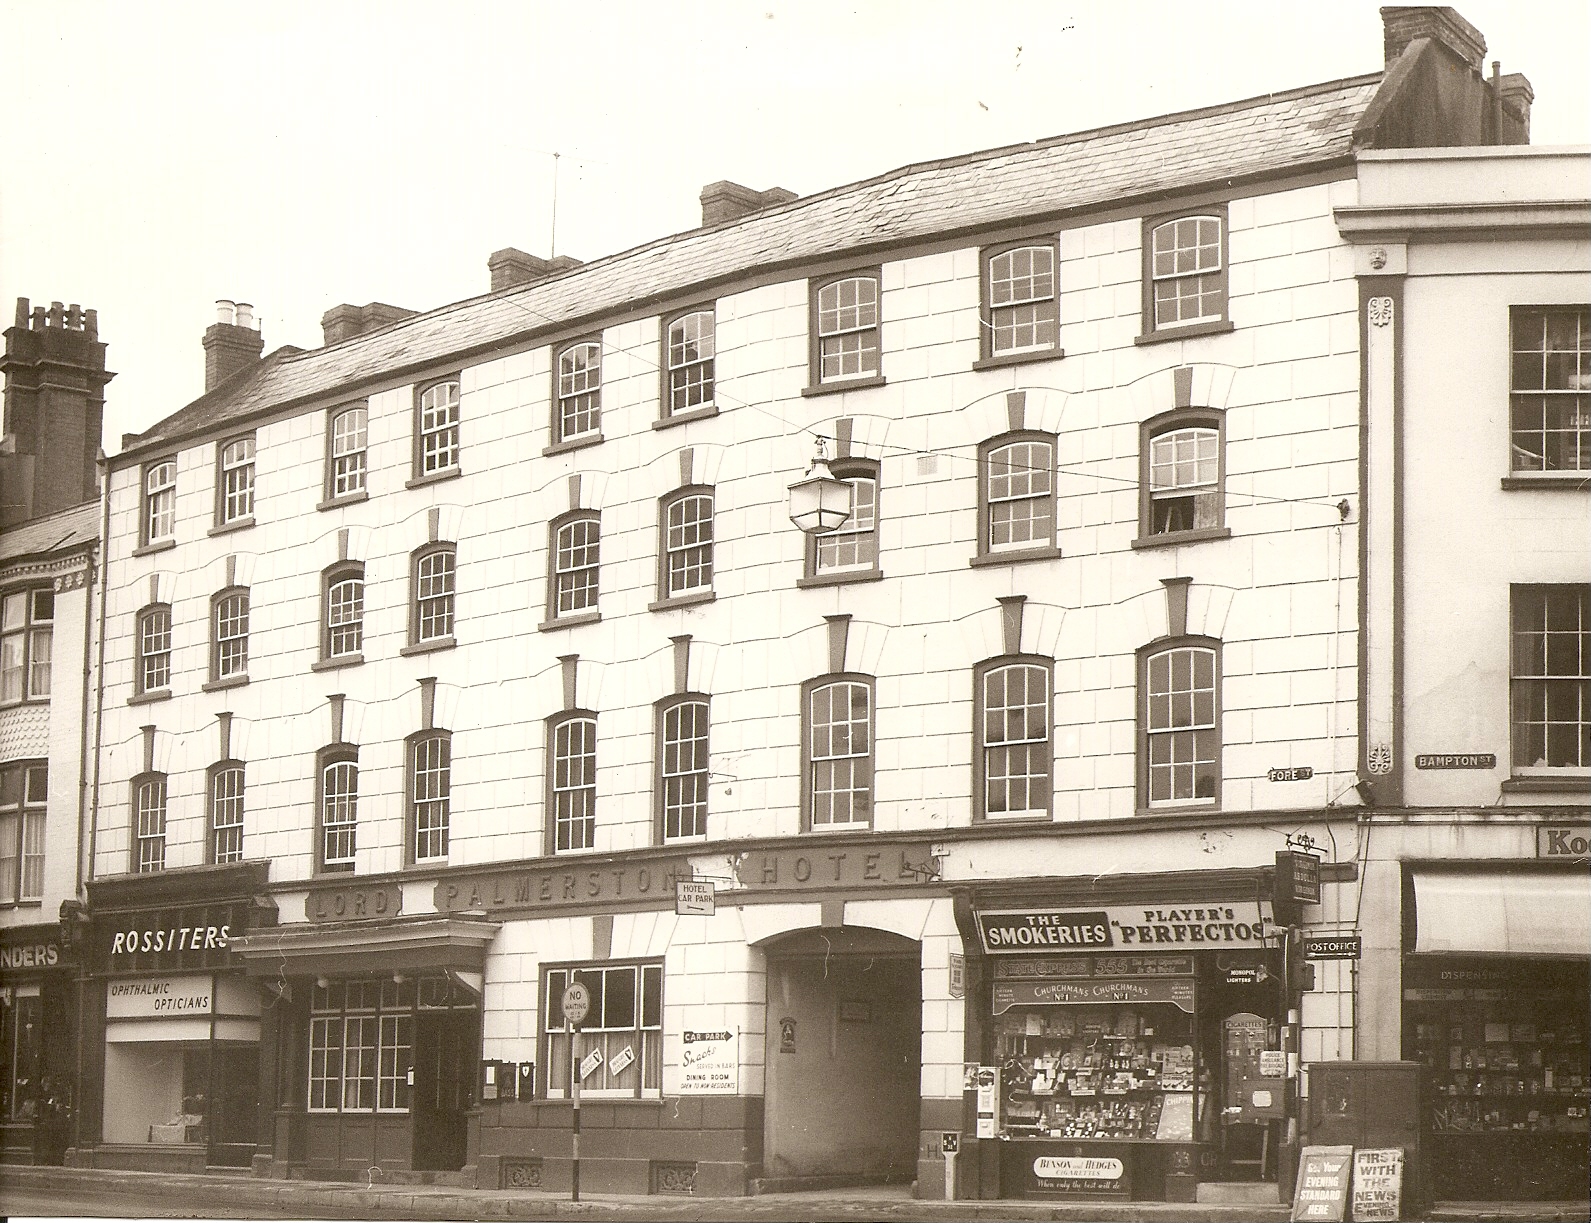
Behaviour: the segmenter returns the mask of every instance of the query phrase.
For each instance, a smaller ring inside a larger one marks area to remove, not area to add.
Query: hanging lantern
[[[789,487],[789,518],[805,533],[821,533],[835,530],[851,516],[853,489],[848,483],[834,476],[828,465],[824,438],[818,437],[815,457],[804,478]]]

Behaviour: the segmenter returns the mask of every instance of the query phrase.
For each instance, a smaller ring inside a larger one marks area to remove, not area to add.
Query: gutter
[[[105,688],[104,672],[109,551],[107,544],[109,528],[109,463],[102,454],[98,461],[101,483],[100,590],[98,612],[99,625],[96,663],[96,693],[94,713],[93,787],[88,806],[89,816],[86,844],[80,822],[78,879],[80,896],[93,876],[99,819],[104,692]],[[85,718],[84,735],[88,731]]]

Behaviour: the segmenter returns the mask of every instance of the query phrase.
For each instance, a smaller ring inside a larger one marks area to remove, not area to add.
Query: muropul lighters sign
[[[1039,909],[977,912],[977,920],[985,950],[992,954],[1048,952],[1070,953],[1129,947],[1263,947],[1276,933],[1259,905],[1253,901],[1216,904],[1117,906],[1086,910]]]

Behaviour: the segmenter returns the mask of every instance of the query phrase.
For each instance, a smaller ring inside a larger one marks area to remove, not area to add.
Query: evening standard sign
[[[989,954],[1088,952],[1116,948],[1152,948],[1159,950],[1177,947],[1260,948],[1275,934],[1258,903],[1250,901],[1221,904],[1116,906],[1087,910],[1041,909],[978,912],[976,916],[984,948]]]
[[[683,1034],[682,1073],[682,1093],[738,1094],[738,1056],[735,1033],[728,1031],[695,1031],[686,1029]]]

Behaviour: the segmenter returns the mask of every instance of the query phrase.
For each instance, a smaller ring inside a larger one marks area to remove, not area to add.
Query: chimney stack
[[[7,527],[92,500],[99,490],[95,457],[100,450],[105,386],[115,375],[105,369],[106,346],[97,339],[97,311],[57,302],[31,310],[27,298],[18,298],[14,325],[5,331],[5,351],[0,363],[5,382],[3,432],[0,442],[0,527]]]
[[[323,343],[327,347],[413,316],[417,311],[372,301],[362,307],[346,303],[338,305],[325,312],[322,317]]]
[[[217,321],[206,330],[202,341],[206,356],[205,369],[205,389],[207,393],[236,373],[259,359],[263,351],[263,338],[256,328],[252,304],[220,299],[216,301]]]
[[[1522,73],[1511,73],[1500,77],[1498,88],[1505,113],[1505,143],[1529,143],[1531,107],[1534,99],[1534,92],[1530,82]],[[1517,125],[1513,134],[1520,136],[1517,140],[1506,139],[1509,118]]]
[[[757,191],[726,179],[705,185],[700,194],[703,227],[736,220],[776,205],[789,202],[798,198],[794,192],[778,187]]]
[[[487,260],[490,274],[490,291],[495,292],[504,289],[536,282],[579,266],[582,261],[566,256],[557,256],[545,260],[515,248],[504,248],[492,253]]]
[[[1427,37],[1446,48],[1477,74],[1481,72],[1486,49],[1486,42],[1481,32],[1462,17],[1451,7],[1398,6],[1380,8],[1384,28],[1384,53],[1386,66],[1390,68],[1411,42]]]

